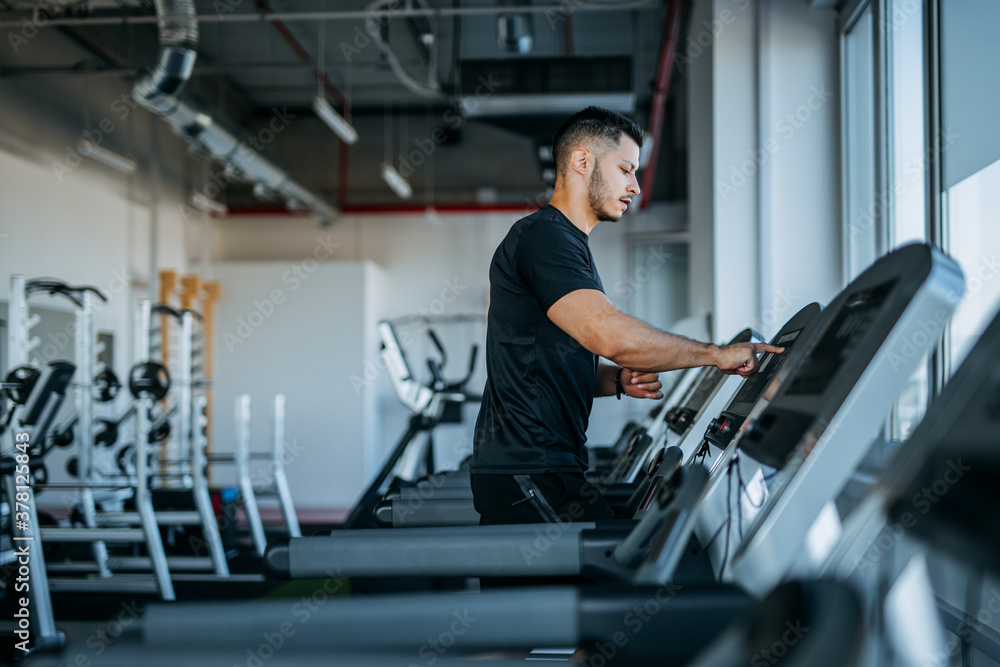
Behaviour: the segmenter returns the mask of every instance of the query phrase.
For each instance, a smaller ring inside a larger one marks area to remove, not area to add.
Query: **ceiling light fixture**
[[[228,213],[228,207],[220,202],[210,198],[198,190],[193,190],[191,198],[191,204],[197,209],[219,215],[224,215]]]
[[[381,167],[381,174],[383,179],[396,195],[403,199],[409,199],[412,195],[412,189],[408,181],[391,166],[387,164],[383,163]]]
[[[358,134],[354,127],[329,104],[325,98],[321,96],[317,96],[314,100],[313,105],[313,110],[325,124],[345,142],[352,145],[358,141]]]
[[[88,157],[125,174],[133,174],[137,168],[137,164],[135,160],[101,147],[87,139],[81,138],[77,145],[77,152],[82,156]]]

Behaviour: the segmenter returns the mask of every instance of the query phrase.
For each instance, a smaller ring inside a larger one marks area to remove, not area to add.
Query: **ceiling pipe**
[[[206,154],[219,160],[234,179],[253,183],[256,188],[282,196],[290,209],[310,209],[322,224],[329,224],[340,213],[319,197],[298,183],[282,168],[246,141],[247,133],[237,128],[232,122],[197,103],[180,99],[180,93],[191,76],[197,55],[198,25],[193,0],[155,0],[161,48],[159,62],[151,72],[133,87],[133,96],[137,102],[169,123],[176,134],[187,141],[196,154]]]
[[[665,108],[677,51],[682,20],[682,7],[684,0],[671,0],[664,26],[657,71],[651,105],[649,128],[652,147],[648,165],[643,173],[641,189],[645,194],[641,197],[640,210],[646,209],[651,202],[658,156],[661,150],[661,141],[663,121],[665,116]]]
[[[422,83],[410,76],[402,66],[395,52],[382,36],[382,27],[378,21],[382,14],[379,7],[390,3],[395,0],[373,0],[367,7],[368,16],[366,20],[366,30],[381,51],[386,61],[402,85],[410,91],[419,96],[433,100],[445,100],[446,96],[442,92],[436,78],[436,58],[432,56],[428,64],[427,83]],[[436,29],[434,33],[434,43],[430,44],[429,48],[432,54],[437,47]],[[432,20],[437,15],[431,14],[427,17]],[[432,31],[436,26],[436,22],[432,22]],[[394,15],[390,12],[390,18]]]
[[[364,10],[334,10],[314,12],[275,12],[266,17],[258,13],[211,13],[194,16],[200,24],[210,23],[259,22],[279,20],[285,22],[352,21],[375,19],[466,16],[492,16],[508,12],[509,8],[501,6],[426,8],[412,7],[371,12]],[[588,2],[577,0],[570,4],[527,5],[520,9],[521,13],[545,14],[554,12],[565,13],[568,7],[571,12],[616,11],[624,9],[660,9],[660,0],[629,0],[622,2]],[[50,18],[40,27],[81,26],[151,24],[159,22],[156,16],[117,15],[113,16],[60,18]],[[22,28],[24,18],[31,18],[30,13],[13,19],[0,21],[0,27]]]

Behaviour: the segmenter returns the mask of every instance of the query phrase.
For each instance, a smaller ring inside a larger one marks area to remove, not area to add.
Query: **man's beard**
[[[606,182],[601,175],[599,162],[595,161],[595,167],[588,186],[589,203],[596,216],[599,221],[617,222],[621,219],[622,213],[618,211],[610,212],[601,207],[607,205],[608,201],[612,196]]]

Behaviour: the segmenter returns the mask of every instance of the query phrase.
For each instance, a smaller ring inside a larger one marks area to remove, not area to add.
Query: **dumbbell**
[[[98,402],[108,402],[114,400],[120,390],[122,385],[117,376],[111,369],[104,369],[94,377],[94,385],[98,395],[94,398]]]
[[[5,394],[10,400],[19,405],[24,405],[28,399],[41,374],[40,370],[32,366],[24,365],[11,370],[5,378],[2,384]],[[121,388],[121,383],[115,373],[110,369],[105,369],[96,375],[93,380],[97,393],[94,399],[98,402],[107,402],[114,399]]]
[[[95,446],[104,447],[112,447],[117,442],[119,422],[102,418],[94,420],[95,433],[93,441]],[[52,434],[52,444],[59,447],[69,447],[74,441],[75,427],[78,421],[78,416],[64,428]]]
[[[14,403],[20,405],[24,405],[27,401],[33,388],[39,379],[41,372],[35,367],[24,365],[12,369],[6,376],[2,384],[4,394]]]
[[[136,364],[130,371],[129,384],[130,391],[136,399],[143,395],[147,395],[155,401],[162,399],[169,392],[170,384],[170,379],[168,371],[163,365],[150,361]]]

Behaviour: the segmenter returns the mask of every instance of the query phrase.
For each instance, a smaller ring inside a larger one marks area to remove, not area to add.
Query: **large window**
[[[888,182],[891,193],[888,210],[888,232],[890,248],[914,241],[927,241],[926,194],[926,169],[930,156],[926,148],[925,105],[925,83],[923,21],[920,3],[913,0],[886,0],[886,81]]]
[[[1000,2],[989,0],[880,0],[848,1],[843,25],[844,157],[844,282],[854,278],[878,257],[907,242],[932,242],[961,264],[968,288],[951,321],[933,364],[924,364],[909,382],[893,410],[889,433],[894,440],[905,439],[923,416],[932,395],[932,377],[946,382],[1000,306],[1000,132],[996,128],[996,109],[1000,107],[1000,42],[995,38],[1000,21]]]
[[[927,169],[930,155],[927,150],[925,112],[924,24],[921,4],[915,0],[886,0],[885,17],[879,24],[884,26],[885,60],[884,88],[886,165],[886,233],[889,249],[913,242],[925,242],[927,238],[928,218],[926,214]],[[895,404],[891,419],[890,434],[893,440],[906,440],[924,415],[930,398],[930,367],[925,363],[918,368]]]
[[[886,0],[884,17],[877,12],[884,8],[876,3],[862,3],[845,27],[843,47],[844,126],[845,282],[850,281],[890,249],[909,242],[926,240],[925,184],[928,155],[925,149],[923,43],[921,14],[915,0]],[[886,430],[891,440],[905,440],[922,417],[928,403],[930,382],[928,364],[922,364],[910,379],[893,408]]]
[[[956,369],[984,329],[996,314],[1000,303],[1000,159],[946,190],[944,194],[943,207],[947,246],[950,254],[961,264],[966,277],[966,295],[950,321],[950,344],[949,357],[952,369]]]
[[[988,0],[939,1],[940,23],[940,140],[942,245],[961,265],[966,277],[966,295],[951,319],[949,348],[946,357],[954,371],[1000,306],[1000,144],[996,110],[1000,105],[1000,45],[996,38],[1000,17],[1000,3]]]
[[[855,22],[848,29],[844,38],[844,81],[845,117],[844,121],[845,205],[845,279],[850,281],[873,263],[883,250],[879,242],[881,225],[876,192],[875,151],[875,122],[873,24],[872,8],[865,8]]]

